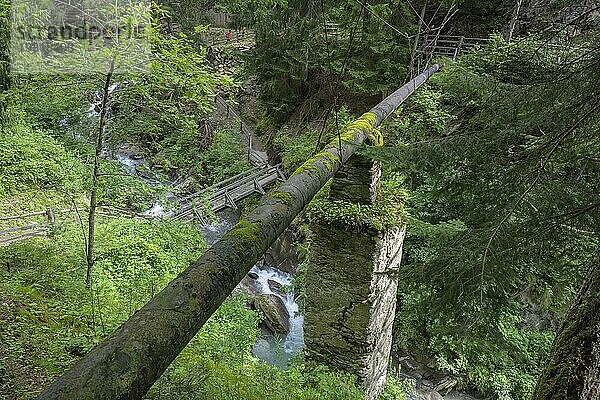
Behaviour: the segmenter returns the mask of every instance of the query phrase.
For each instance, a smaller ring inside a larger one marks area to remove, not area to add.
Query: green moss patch
[[[277,191],[272,194],[271,195],[272,198],[275,198],[280,200],[284,203],[288,204],[292,202],[293,200],[293,196],[289,193],[281,191]]]
[[[259,223],[249,221],[243,219],[238,222],[231,231],[225,237],[238,239],[237,243],[234,244],[235,249],[239,251],[247,250],[252,248],[255,244],[257,242],[261,227]]]
[[[399,226],[405,222],[407,218],[404,203],[408,195],[407,191],[399,187],[396,181],[384,182],[375,202],[369,205],[359,204],[343,200],[334,200],[324,197],[316,198],[308,207],[310,222],[324,224],[332,224],[360,230],[368,230],[380,232],[386,231]]]

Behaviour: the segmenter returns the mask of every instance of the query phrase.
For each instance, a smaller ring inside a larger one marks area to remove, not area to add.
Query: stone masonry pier
[[[306,276],[305,339],[307,356],[311,359],[358,375],[364,387],[366,400],[376,399],[384,387],[392,342],[392,329],[396,308],[397,274],[401,258],[405,228],[400,222],[397,227],[381,232],[350,227],[336,221],[328,223],[313,223],[310,255]],[[334,177],[329,196],[329,200],[342,200],[356,204],[369,205],[376,201],[381,173],[379,164],[355,153]]]

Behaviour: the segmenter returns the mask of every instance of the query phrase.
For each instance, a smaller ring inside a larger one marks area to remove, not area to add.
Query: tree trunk
[[[577,296],[569,309],[553,343],[548,361],[534,393],[533,400],[597,400],[600,394],[600,249],[599,249]]]
[[[506,36],[506,40],[510,42],[512,40],[520,12],[522,6],[523,0],[517,0],[517,3],[510,22]]]
[[[7,103],[8,97],[6,92],[10,87],[10,46],[11,14],[10,1],[0,0],[0,126],[4,125],[7,121]]]
[[[95,218],[97,205],[98,191],[98,185],[100,169],[100,160],[103,147],[103,140],[108,108],[108,101],[110,94],[110,88],[112,77],[114,70],[114,61],[112,61],[107,74],[104,85],[99,124],[98,129],[95,146],[95,150],[94,163],[92,175],[92,189],[90,199],[90,204],[88,218],[88,236],[86,252],[87,271],[86,276],[86,286],[91,290],[93,284],[94,252]]]

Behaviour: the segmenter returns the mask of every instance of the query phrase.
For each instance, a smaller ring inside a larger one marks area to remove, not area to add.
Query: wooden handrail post
[[[55,224],[56,218],[54,210],[52,207],[48,207],[46,211],[46,216],[50,224],[53,225]]]
[[[454,56],[454,60],[461,54],[462,50],[463,43],[465,38],[463,37],[465,36],[461,36],[458,43]]]

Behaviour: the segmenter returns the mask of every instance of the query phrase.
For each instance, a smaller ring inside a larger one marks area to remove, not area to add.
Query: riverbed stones
[[[295,242],[297,238],[289,228],[281,235],[278,238],[268,250],[265,254],[264,261],[266,265],[276,266],[280,270],[289,274],[296,275],[298,272],[297,268],[301,263],[301,258],[295,246]]]
[[[246,275],[242,280],[236,287],[232,293],[234,294],[238,293],[242,293],[249,298],[248,306],[253,307],[254,298],[260,296],[260,292],[256,286],[256,282],[253,278],[248,275]]]
[[[430,359],[405,352],[401,350],[397,350],[392,356],[392,364],[400,371],[400,375],[405,379],[407,378],[415,382],[416,387],[425,390],[434,390],[444,396],[454,390],[458,382],[456,378],[443,371],[436,370],[434,363]]]
[[[286,297],[284,286],[280,283],[274,280],[268,278],[267,282],[269,287],[271,291],[282,297]]]

